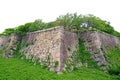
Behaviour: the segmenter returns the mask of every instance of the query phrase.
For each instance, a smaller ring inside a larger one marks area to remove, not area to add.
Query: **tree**
[[[7,35],[5,36],[13,34],[15,30],[13,29],[15,28],[7,28],[9,29],[5,29],[5,32],[4,30],[3,35]]]
[[[42,20],[40,19],[35,20],[33,23],[28,23],[29,27],[29,31],[31,32],[44,29],[46,28],[46,23],[42,22]]]
[[[57,26],[62,26],[67,30],[68,30],[79,33],[79,32],[83,32],[91,30],[95,30],[105,32],[112,35],[116,36],[120,36],[120,33],[114,30],[114,29],[110,24],[110,22],[100,19],[100,18],[90,14],[86,15],[80,15],[82,14],[78,15],[77,13],[71,14],[67,13],[66,15],[62,15],[57,18],[56,21],[51,22],[47,23],[41,21],[43,20],[39,19],[38,19],[33,22],[30,22],[23,25],[18,26],[17,28],[13,29],[10,28],[5,30],[1,35],[9,35],[13,33],[20,34],[26,34],[27,32],[31,32],[39,30],[41,30]]]
[[[15,31],[16,34],[25,35],[29,30],[29,28],[28,27],[24,25],[21,25],[17,27]]]

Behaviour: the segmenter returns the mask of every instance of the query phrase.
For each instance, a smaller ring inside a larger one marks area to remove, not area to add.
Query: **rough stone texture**
[[[70,57],[75,50],[76,52],[78,41],[78,35],[69,31],[67,31],[63,30],[62,33],[61,37],[62,35],[61,40],[61,50],[60,48],[61,52],[60,56],[61,66],[63,68],[65,68],[65,62],[68,57],[69,59],[69,55]]]
[[[89,32],[81,34],[80,33],[80,37],[85,39],[85,45],[87,49],[91,52],[92,56],[93,59],[99,62],[98,63],[99,66],[104,65],[108,65],[109,64],[105,59],[104,55],[105,53],[109,53],[109,49],[113,48],[113,49],[117,48],[115,47],[120,44],[120,38],[113,36],[105,33],[95,32],[97,31],[93,32]],[[107,68],[107,66],[102,67],[103,70],[106,70]]]
[[[0,37],[0,50],[2,53],[3,48],[4,49],[6,50],[4,52],[6,53],[2,56],[7,57],[12,57],[14,52],[16,49],[17,45],[16,45],[18,38],[18,36],[14,34],[13,34],[9,36],[6,36]]]
[[[48,62],[47,59],[49,55],[50,57],[50,66],[51,70],[53,70],[54,72],[55,68],[54,69],[55,64],[54,66],[55,61],[61,62],[60,61],[60,49],[61,43],[60,45],[61,41],[61,28],[53,28],[51,29],[40,31],[29,33],[25,36],[23,37],[22,41],[23,45],[25,43],[33,43],[33,44],[23,48],[22,51],[25,53],[27,60],[31,54],[32,56],[33,54],[34,58],[39,58],[41,62],[41,64],[45,65],[44,64],[43,62],[46,61],[46,63]],[[59,67],[55,70],[59,71],[61,69],[59,69],[60,67]],[[58,65],[60,66],[60,64]]]
[[[41,66],[42,65],[46,64],[50,66],[49,67],[51,71],[56,71],[59,73],[61,73],[64,69],[66,65],[65,64],[66,59],[70,57],[68,56],[71,56],[73,52],[77,49],[76,46],[78,42],[78,38],[82,38],[85,40],[85,44],[86,48],[90,51],[92,56],[91,56],[94,60],[98,61],[98,65],[100,66],[104,64],[105,65],[110,64],[105,60],[104,55],[104,54],[109,52],[108,48],[109,49],[112,48],[116,48],[116,46],[120,44],[120,39],[117,37],[105,33],[101,33],[94,31],[96,32],[87,32],[79,34],[78,35],[69,31],[64,30],[63,27],[54,27],[56,28],[51,28],[46,30],[38,31],[29,33],[25,36],[22,38],[21,46],[22,45],[21,53],[25,53],[24,54],[27,59],[32,59],[32,61],[34,61],[38,59],[40,59]],[[17,45],[17,40],[19,39],[18,35],[12,35],[8,36],[0,37],[0,52],[4,49],[6,49],[4,53],[5,53],[4,56],[7,57],[12,57],[12,55],[16,49]],[[103,67],[101,68],[105,70],[107,69],[107,66]],[[71,70],[73,69],[71,66]]]
[[[29,57],[31,54],[37,57],[38,58],[40,58],[41,63],[46,60],[46,64],[47,63],[47,59],[49,55],[50,57],[50,70],[55,71],[62,71],[62,70],[65,66],[65,60],[68,56],[68,55],[72,54],[75,49],[76,49],[75,46],[77,43],[77,35],[74,33],[67,31],[66,31],[61,27],[56,27],[58,28],[53,28],[41,31],[40,31],[29,33],[24,37],[23,38],[22,42],[23,44],[27,42],[28,43],[33,43],[33,44],[23,48],[21,51],[25,53],[26,57],[26,58],[30,58]],[[58,67],[55,68],[55,62],[58,61],[59,63]],[[68,51],[68,47],[72,48],[71,49],[71,51]]]
[[[4,37],[0,37],[0,49],[1,51],[4,47],[8,46],[9,42],[11,36],[2,36]]]

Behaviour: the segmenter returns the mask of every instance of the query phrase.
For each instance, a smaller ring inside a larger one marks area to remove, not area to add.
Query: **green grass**
[[[42,68],[38,65],[33,65],[33,63],[31,63],[25,60],[21,60],[16,58],[11,58],[7,59],[0,57],[0,80],[114,80],[113,77],[112,78],[109,74],[102,72],[104,71],[100,71],[96,69],[94,69],[82,67],[81,68],[70,73],[58,74],[54,73],[56,72],[51,72],[47,70]]]

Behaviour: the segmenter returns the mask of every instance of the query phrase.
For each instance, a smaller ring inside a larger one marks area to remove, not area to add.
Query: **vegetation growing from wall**
[[[109,22],[102,20],[99,18],[95,16],[91,15],[77,15],[76,13],[74,14],[68,14],[61,16],[60,16],[55,20],[57,21],[47,23],[43,22],[41,21],[43,20],[35,20],[34,22],[30,22],[23,25],[21,25],[15,28],[10,28],[6,29],[3,33],[0,34],[2,36],[6,36],[10,35],[14,33],[19,35],[20,37],[17,43],[16,56],[17,57],[22,58],[20,57],[24,56],[24,52],[20,52],[21,48],[26,47],[34,43],[32,42],[30,42],[22,43],[22,38],[27,32],[31,32],[35,31],[49,28],[57,26],[64,26],[65,29],[68,30],[78,33],[88,31],[98,31],[103,32],[116,36],[120,37],[120,33],[119,33],[113,29]],[[79,39],[78,48],[78,50],[74,52],[72,56],[65,62],[67,62],[67,66],[66,69],[69,70],[71,69],[72,71],[72,67],[73,65],[75,70],[76,69],[81,69],[76,71],[76,70],[72,73],[71,74],[74,78],[74,80],[76,79],[80,79],[80,78],[78,73],[82,73],[80,74],[81,76],[83,73],[89,73],[93,72],[94,75],[91,75],[88,77],[92,80],[94,79],[101,80],[110,80],[111,78],[109,75],[97,70],[94,70],[96,68],[98,68],[97,63],[91,57],[90,53],[87,51],[85,46],[84,45],[84,41],[83,39]],[[26,73],[24,73],[25,71],[19,73],[11,75],[10,78],[8,75],[12,74],[10,73],[15,73],[13,70],[12,72],[13,66],[13,64],[16,71],[20,69],[16,68],[19,66],[21,67],[21,65],[16,64],[20,61],[16,62],[15,62],[16,58],[12,59],[7,59],[14,62],[12,64],[8,71],[4,71],[7,69],[1,68],[0,69],[0,79],[17,79],[18,77],[17,78],[13,76],[14,75],[18,76],[21,73],[25,74],[25,76],[23,75],[21,75],[23,80],[27,79],[32,80],[35,78],[29,76],[36,74],[35,73],[36,73],[42,76],[36,78],[39,79],[46,79],[51,76],[44,76],[43,75],[38,73],[35,69],[37,68],[32,66],[32,68],[25,69],[25,70],[29,72]],[[120,49],[115,49],[117,50],[111,50],[110,53],[105,55],[106,58],[109,62],[111,64],[108,71],[111,74],[117,75],[118,80],[120,79],[120,58],[119,60],[120,53]],[[64,74],[67,76],[61,76],[64,78],[61,78],[61,77],[53,73],[50,73],[46,71],[46,73],[48,73],[51,75],[55,75],[57,76],[52,77],[52,79],[58,79],[58,77],[60,77],[60,80],[63,79],[68,79],[70,80],[69,75],[68,73]],[[32,60],[34,56],[32,55],[31,59],[25,60],[29,62],[28,65],[22,67],[22,68],[32,64],[36,65],[39,64],[39,59],[37,59],[32,62]],[[48,64],[41,65],[45,68],[49,66],[50,61],[49,57],[46,63]],[[1,65],[5,64],[5,60],[6,62],[6,64],[10,64],[11,63],[7,63],[7,61],[0,57],[1,62],[4,61],[4,63],[0,63]],[[103,76],[106,75],[105,77],[98,77],[98,79],[94,76],[97,73]],[[55,61],[55,66],[53,67],[57,67],[59,66],[59,62],[57,61]],[[89,68],[83,68],[85,67],[77,68],[80,66],[85,66]],[[28,73],[32,72],[36,72],[33,74],[28,75]],[[68,47],[68,51],[71,51],[71,49],[72,48]],[[38,71],[42,72],[41,71],[42,70],[40,67],[40,70],[37,67]],[[83,70],[88,70],[88,72],[81,71],[79,70]],[[78,74],[78,76],[75,76],[74,73],[77,74]],[[5,72],[6,75],[1,75]],[[32,69],[30,72],[27,70],[29,70]],[[76,65],[78,64],[83,64],[81,65]],[[94,78],[90,77],[92,76],[96,78]],[[17,65],[15,67],[14,63],[15,64]],[[3,48],[3,52],[5,51]],[[83,78],[83,80],[85,79],[87,78]],[[72,76],[71,79],[73,80]],[[5,65],[6,66],[8,66],[9,65]],[[43,70],[42,74],[44,72]],[[88,76],[88,74],[87,75],[84,76]],[[22,78],[20,77],[19,77],[20,79]],[[90,68],[95,68],[93,69]],[[7,68],[9,67],[5,67]],[[96,73],[94,72],[96,71]],[[43,74],[45,75],[45,73]],[[38,76],[37,74],[36,76]],[[51,79],[50,77],[49,79]]]
[[[5,52],[7,47],[5,46],[3,46],[3,47],[0,51],[1,54],[0,55],[0,56],[4,56],[3,55]]]
[[[78,45],[77,49],[78,47],[77,51],[76,51],[70,56],[71,57],[66,60],[67,68],[66,66],[67,71],[71,71],[70,68],[72,68],[73,65],[74,69],[78,68],[82,66],[94,68],[99,69],[99,68],[96,61],[94,61],[91,57],[91,55],[89,51],[88,52],[84,44],[85,41],[83,39],[79,39]]]
[[[83,64],[86,63],[88,64],[88,67],[97,68],[98,68],[97,62],[93,60],[89,51],[88,52],[84,44],[85,41],[83,39],[79,39],[79,43],[78,56],[80,56],[79,60],[80,58],[80,60]]]
[[[20,36],[17,42],[17,46],[16,51],[14,55],[14,58],[16,58],[28,61],[30,63],[35,64],[33,65],[38,65],[39,63],[39,67],[41,64],[41,68],[48,69],[49,71],[50,65],[50,55],[49,55],[45,58],[43,59],[45,60],[38,58],[39,57],[31,53],[27,54],[26,53],[23,48],[25,48],[29,46],[34,44],[34,42],[33,41],[29,42],[24,41],[26,42],[22,41],[23,34],[22,36]],[[54,63],[56,64],[55,67],[56,67],[60,64],[58,62]],[[22,51],[22,49],[23,49],[23,50]]]
[[[59,65],[59,61],[55,61],[54,65],[55,63],[54,67],[57,68]]]
[[[109,67],[108,72],[113,75],[117,75],[120,76],[120,48],[116,48],[118,49],[111,49],[110,52],[105,54],[105,57],[110,64]],[[120,80],[120,77],[119,78]]]
[[[15,33],[15,34],[24,35],[28,32],[32,32],[35,31],[49,28],[57,26],[64,26],[65,29],[68,30],[79,33],[80,32],[91,31],[89,30],[95,31],[93,30],[103,32],[116,36],[120,37],[120,33],[114,30],[114,29],[110,24],[110,22],[100,19],[100,18],[90,14],[86,15],[77,15],[77,13],[71,14],[67,13],[69,14],[59,16],[55,21],[47,23],[43,22],[41,22],[43,21],[39,19],[34,21],[35,22],[30,22],[23,25],[21,25],[15,28],[11,28],[5,29],[5,31],[4,32],[0,34],[0,36],[5,36]]]

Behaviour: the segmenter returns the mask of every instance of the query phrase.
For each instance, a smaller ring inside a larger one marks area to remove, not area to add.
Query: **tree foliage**
[[[7,30],[6,28],[4,32],[0,34],[0,36],[4,36],[2,35],[6,36],[10,35],[15,32],[15,29],[13,28],[8,28]]]
[[[93,30],[107,33],[115,36],[120,37],[120,33],[114,30],[114,29],[110,24],[110,22],[100,19],[100,18],[90,14],[86,15],[80,15],[82,14],[78,15],[77,13],[71,14],[67,13],[66,15],[62,15],[58,17],[55,21],[46,23],[44,21],[43,23],[41,19],[38,19],[33,22],[30,22],[23,25],[21,25],[15,28],[9,28],[7,29],[1,34],[0,35],[9,35],[13,33],[25,35],[27,32],[31,32],[35,31],[49,28],[57,26],[64,26],[65,29],[68,30],[76,32],[83,32]]]
[[[87,31],[86,30],[88,31],[91,30],[95,30],[103,32],[116,36],[120,37],[120,33],[114,30],[114,28],[109,24],[111,23],[101,19],[100,18],[90,14],[86,15],[77,15],[77,13],[73,13],[75,14],[69,14],[63,15],[58,17],[56,21],[57,25],[61,25],[65,27],[65,29],[69,30],[73,30],[71,31],[75,30],[79,31],[83,30]]]

